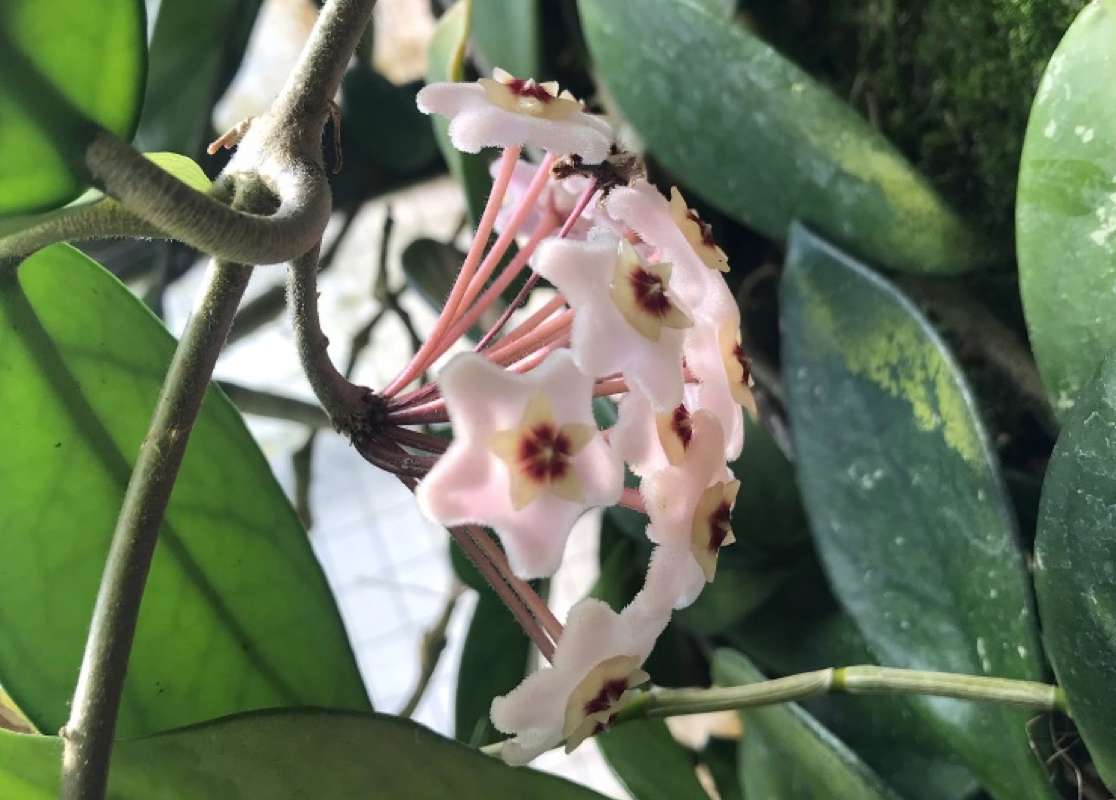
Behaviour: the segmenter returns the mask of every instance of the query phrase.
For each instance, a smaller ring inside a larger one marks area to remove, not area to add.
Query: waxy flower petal
[[[715,242],[710,225],[701,220],[697,212],[688,206],[677,187],[671,187],[670,208],[673,220],[687,241],[706,267],[723,272],[729,272],[728,256]]]
[[[697,385],[688,387],[694,403],[691,407],[709,410],[718,418],[726,434],[725,459],[731,462],[740,456],[744,441],[743,407],[755,418],[758,413],[751,387],[750,365],[740,345],[739,328],[733,318],[720,323],[712,322],[697,326],[687,331],[684,346],[686,364],[698,381]]]
[[[702,570],[707,580],[712,580],[719,548],[733,541],[727,521],[738,485],[724,463],[724,435],[719,422],[709,411],[701,410],[692,415],[692,438],[681,465],[667,467],[643,478],[640,487],[650,522],[646,531],[648,538],[677,552],[686,547],[691,557]]]
[[[675,220],[670,204],[653,185],[644,180],[636,180],[631,186],[615,188],[605,201],[606,209],[612,218],[629,227],[644,243],[658,252],[661,260],[673,263],[672,287],[688,313],[697,320],[708,318],[721,318],[738,313],[735,300],[718,270],[708,268]]]
[[[434,83],[420,90],[416,98],[419,110],[425,113],[437,113],[450,118],[449,135],[454,147],[465,152],[475,153],[486,147],[532,146],[560,155],[577,154],[588,164],[598,163],[607,157],[613,136],[610,127],[603,119],[583,112],[579,103],[566,93],[558,95],[556,85],[515,79],[501,71],[496,79],[484,79],[476,83]]]
[[[687,448],[692,440],[692,417],[686,405],[681,404],[664,412],[656,412],[646,398],[639,391],[631,391],[618,402],[618,421],[610,432],[609,442],[616,453],[627,463],[634,474],[644,476],[667,466],[681,464]]]
[[[640,389],[657,409],[664,411],[675,408],[682,400],[681,333],[675,326],[683,324],[670,288],[662,279],[664,272],[650,269],[640,261],[629,244],[606,233],[592,236],[585,242],[550,240],[541,245],[533,262],[533,268],[558,288],[575,311],[570,344],[578,366],[585,372],[598,378],[621,372],[629,384]],[[640,314],[647,319],[638,329],[629,319]],[[642,282],[638,290],[631,284],[637,279]]]
[[[740,485],[738,479],[714,483],[702,493],[695,508],[692,524],[690,548],[708,583],[714,580],[718,554],[722,547],[735,543],[735,537],[731,528],[731,513]]]
[[[577,369],[568,351],[556,351],[527,375],[509,372],[472,353],[458,355],[442,370],[439,381],[454,431],[454,441],[417,488],[416,497],[427,516],[447,526],[472,523],[491,526],[499,536],[515,573],[526,579],[551,575],[559,564],[569,531],[576,519],[589,508],[616,503],[622,491],[623,467],[596,429],[591,406],[592,380]]]
[[[618,614],[600,600],[586,598],[571,609],[563,632],[557,643],[553,664],[530,675],[517,688],[492,702],[491,717],[496,728],[515,737],[502,745],[502,756],[511,764],[523,764],[567,738],[567,751],[571,750],[585,738],[606,726],[614,713],[630,696],[630,690],[648,681],[648,675],[640,668],[669,619],[669,615],[650,616],[644,608],[630,606]]]
[[[696,600],[707,583],[706,576],[698,562],[692,555],[689,543],[671,543],[656,546],[652,553],[642,589],[635,597],[627,609],[634,616],[637,610],[649,618],[656,618],[665,614],[669,616],[672,610],[685,608]]]

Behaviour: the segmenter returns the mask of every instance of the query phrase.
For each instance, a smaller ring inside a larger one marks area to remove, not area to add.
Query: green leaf
[[[742,712],[745,727],[741,767],[744,796],[778,800],[898,800],[898,796],[852,751],[797,704],[786,703],[767,707],[759,707]],[[714,655],[714,677],[718,685],[745,685],[766,679],[742,654],[720,649]]]
[[[547,79],[539,75],[541,34],[539,0],[517,0],[509,4],[506,0],[471,0],[473,37],[479,50],[490,68],[501,67],[517,77]]]
[[[694,769],[694,756],[674,739],[663,721],[646,719],[627,723],[598,735],[595,739],[612,771],[635,800],[709,800],[697,778]]]
[[[151,38],[148,74],[142,110],[134,144],[140,150],[170,150],[191,154],[198,153],[210,130],[212,107],[224,92],[243,56],[260,7],[260,0],[193,0],[186,2],[160,2]]]
[[[346,74],[342,87],[343,134],[350,143],[344,154],[346,161],[353,155],[358,161],[367,160],[377,169],[396,174],[412,173],[435,161],[440,150],[429,120],[416,106],[415,95],[421,86],[419,82],[398,86],[365,65],[359,65]]]
[[[5,0],[0,6],[0,116],[0,152],[6,154],[0,164],[0,216],[31,213],[62,205],[79,194],[87,181],[78,165],[93,132],[80,115],[124,138],[131,138],[139,116],[146,68],[145,18],[143,0],[102,0],[98,2],[73,2],[69,0]]]
[[[428,52],[427,82],[460,81],[464,79],[464,56],[469,34],[470,0],[459,0],[439,18]],[[469,217],[474,226],[479,220],[491,187],[491,182],[486,159],[481,155],[465,154],[455,149],[448,138],[448,121],[437,115],[432,115],[432,122],[439,148],[451,172],[464,189]]]
[[[1116,0],[1098,0],[1084,7],[1049,62],[1031,111],[1020,167],[1016,213],[1016,232],[1020,286],[1030,341],[1047,391],[1059,416],[1071,409],[1078,396],[1116,340],[1116,317],[1112,316],[1110,299],[1116,288],[1116,63],[1111,59],[1116,42]]]
[[[1116,792],[1116,708],[1112,701],[1116,675],[1116,533],[1111,521],[1116,509],[1116,463],[1112,456],[1112,443],[1116,436],[1116,358],[1107,357],[1094,380],[1085,387],[1059,438],[1045,475],[1036,545],[1035,581],[1047,649],[1059,682],[1066,692],[1069,708],[1100,773],[1108,787]]]
[[[981,243],[889,142],[847,105],[741,25],[730,23],[697,0],[579,0],[582,21],[598,75],[617,105],[660,163],[719,210],[771,237],[782,240],[792,219],[805,219],[832,238],[848,243],[879,266],[921,273],[953,273],[976,266],[988,258]]]
[[[455,737],[475,748],[505,738],[490,725],[489,710],[493,699],[510,691],[522,681],[527,672],[531,643],[510,612],[494,592],[486,586],[479,592],[478,601],[464,642],[456,689],[455,714]]]
[[[789,402],[800,479],[818,550],[839,599],[855,620],[876,657],[885,665],[1038,680],[1044,677],[1028,577],[1003,484],[963,375],[933,328],[896,289],[865,267],[798,226],[793,229],[782,286],[781,324]],[[924,698],[917,704],[998,798],[1051,797],[1043,771],[1030,750],[1026,730],[1029,713],[993,705]]]
[[[223,800],[378,797],[414,800],[523,800],[602,800],[600,795],[565,780],[524,768],[510,768],[498,760],[444,738],[415,723],[390,716],[301,709],[256,713],[222,719],[142,739],[118,742],[114,749],[107,794],[115,800],[177,800],[181,798],[219,798]],[[62,744],[58,738],[0,732],[0,796],[14,800],[46,800],[56,797]]]
[[[8,422],[0,462],[0,513],[5,532],[0,544],[0,682],[41,731],[55,731],[65,722],[109,539],[130,472],[175,345],[158,320],[111,275],[75,249],[59,245],[41,251],[16,268],[0,271],[0,414]],[[171,500],[146,589],[117,728],[119,737],[132,737],[235,712],[275,706],[314,705],[361,710],[367,708],[366,695],[331,594],[301,526],[237,411],[218,389],[211,389],[202,407]]]

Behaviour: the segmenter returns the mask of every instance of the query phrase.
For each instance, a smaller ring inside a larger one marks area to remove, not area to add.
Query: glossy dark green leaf
[[[664,722],[660,720],[640,720],[626,723],[599,735],[595,739],[611,769],[635,800],[707,800],[708,796],[697,779],[694,769],[695,759],[692,753],[675,741]]]
[[[899,796],[888,786],[842,742],[797,704],[785,703],[771,706],[754,708],[743,712],[745,742],[754,737],[759,740],[757,750],[749,743],[744,749],[741,766],[744,797],[783,800],[899,800]],[[727,650],[718,650],[714,656],[714,678],[718,685],[744,685],[766,679],[742,654]]]
[[[428,52],[427,82],[460,81],[464,79],[464,58],[469,32],[470,0],[459,0],[439,18]],[[486,159],[480,154],[474,155],[462,153],[454,148],[448,138],[448,121],[436,115],[432,119],[439,148],[451,172],[464,190],[468,212],[473,225],[480,219],[491,185]]]
[[[818,549],[839,599],[855,620],[873,653],[886,665],[1039,680],[1044,676],[1029,581],[1003,484],[965,380],[945,345],[913,305],[885,280],[798,225],[793,229],[782,286],[782,322],[784,366],[800,481]],[[1051,797],[1043,771],[1030,749],[1026,731],[1028,711],[944,699],[923,699],[918,704],[997,798]]]
[[[345,148],[344,159],[354,156],[359,161],[366,160],[379,169],[398,174],[411,173],[437,160],[439,147],[429,119],[416,107],[415,96],[422,83],[397,86],[383,76],[364,65],[358,65],[346,74],[342,87],[343,135],[351,144]],[[355,149],[362,153],[349,152]]]
[[[783,239],[792,219],[807,220],[831,237],[848,244],[880,266],[923,273],[951,273],[973,267],[987,258],[982,245],[903,157],[856,112],[741,25],[730,23],[697,0],[579,0],[581,16],[597,74],[621,111],[659,161],[689,187],[726,214],[774,238]]]
[[[115,279],[78,251],[60,244],[37,253],[15,269],[0,271],[0,413],[7,422],[0,458],[0,519],[4,520],[0,556],[0,681],[40,730],[55,731],[65,722],[107,546],[124,490],[175,344],[156,318]],[[146,589],[117,729],[119,736],[131,737],[244,710],[287,705],[314,705],[361,710],[368,707],[365,692],[331,594],[301,526],[236,409],[214,388],[203,403],[171,500]]]
[[[1116,358],[1107,357],[1094,381],[1085,387],[1059,438],[1045,476],[1036,545],[1035,578],[1046,646],[1060,685],[1064,688],[1071,712],[1100,773],[1110,789],[1116,792],[1116,706],[1113,702],[1113,688],[1116,684],[1116,528],[1112,523],[1116,510],[1116,464],[1111,443],[1116,439]]]
[[[1020,285],[1030,341],[1050,399],[1060,415],[1068,411],[1116,340],[1116,317],[1111,312],[1111,299],[1116,289],[1116,58],[1116,0],[1098,0],[1084,7],[1049,62],[1031,111],[1020,167],[1016,214],[1016,230]]]
[[[917,709],[910,696],[828,694],[805,701],[802,707],[843,741],[888,784],[909,800],[937,800],[968,797],[977,786],[975,779]],[[793,674],[835,666],[872,663],[876,662],[852,619],[836,605],[818,565],[806,565],[757,611],[728,634],[729,642],[771,674]]]
[[[240,63],[260,7],[260,0],[167,0],[159,3],[150,43],[149,65],[141,115],[134,143],[141,150],[169,150],[193,155],[199,151],[209,131],[212,108],[224,91]]]
[[[97,2],[72,2],[68,0],[4,0],[0,8],[0,146],[0,216],[36,212],[64,204],[79,194],[86,183],[78,167],[92,131],[80,122],[82,115],[125,139],[131,137],[139,117],[146,70],[145,18],[143,0],[101,0]]]
[[[489,69],[499,67],[518,77],[532,77],[542,81],[550,79],[539,75],[541,34],[539,0],[516,0],[510,3],[505,0],[472,0],[472,36]]]
[[[114,800],[178,800],[182,798],[211,798],[223,800],[283,800],[299,798],[406,798],[410,800],[602,800],[600,795],[562,779],[525,768],[510,768],[498,760],[446,739],[413,722],[388,716],[302,709],[248,714],[214,721],[146,738],[120,742],[114,748],[108,792]],[[0,795],[7,800],[44,800],[57,797],[61,744],[55,737],[21,735],[0,731]]]
[[[505,737],[492,727],[488,716],[493,699],[510,691],[522,681],[527,672],[531,643],[513,616],[496,594],[486,586],[479,592],[478,601],[464,642],[457,682],[455,706],[455,737],[475,748]]]

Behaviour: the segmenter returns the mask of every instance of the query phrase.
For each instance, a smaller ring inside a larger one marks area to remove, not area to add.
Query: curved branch
[[[298,353],[304,371],[317,398],[337,427],[348,433],[356,433],[371,410],[371,402],[374,396],[370,389],[353,384],[336,368],[328,354],[328,339],[321,329],[317,303],[318,247],[313,247],[309,252],[291,262],[288,272],[288,304],[290,308]]]
[[[301,156],[262,156],[246,137],[242,158],[235,156],[225,174],[226,180],[214,189],[227,186],[227,177],[242,172],[257,172],[279,200],[273,213],[263,215],[237,211],[215,197],[199,191],[166,172],[116,136],[102,130],[85,150],[86,165],[103,189],[130,212],[167,235],[215,257],[236,263],[275,264],[300,256],[317,243],[329,217],[331,206],[328,183],[321,165]]]
[[[0,237],[0,258],[26,256],[44,247],[63,241],[70,242],[112,238],[135,238],[168,239],[167,235],[128,211],[116,201],[107,197],[91,204],[63,208],[42,218],[28,227],[6,236]]]

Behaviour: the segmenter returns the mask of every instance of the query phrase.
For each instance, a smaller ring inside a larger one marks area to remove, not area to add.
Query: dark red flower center
[[[645,311],[653,316],[660,317],[666,316],[670,309],[670,302],[665,293],[666,288],[661,277],[641,267],[632,271],[629,278],[637,304]]]
[[[605,682],[599,692],[585,704],[584,711],[587,716],[609,709],[615,702],[619,700],[628,687],[626,677]]]
[[[743,373],[741,381],[744,386],[751,386],[751,361],[739,342],[733,348],[732,354],[743,370]]]
[[[692,209],[687,209],[687,217],[698,226],[701,236],[703,244],[707,247],[714,247],[716,244],[711,226],[702,220],[696,211]]]
[[[718,552],[731,530],[731,509],[728,502],[723,501],[715,510],[710,519],[710,539],[708,545],[710,552]]]
[[[516,78],[505,84],[505,85],[514,96],[521,97],[529,97],[547,103],[556,99],[539,84],[532,80]]]
[[[521,440],[518,453],[520,466],[528,476],[538,482],[562,478],[568,468],[572,447],[569,438],[553,425],[548,423],[541,423],[526,431]]]
[[[684,448],[688,447],[692,438],[692,422],[691,417],[684,405],[680,404],[674,409],[671,419],[671,430],[678,436],[682,443]]]

